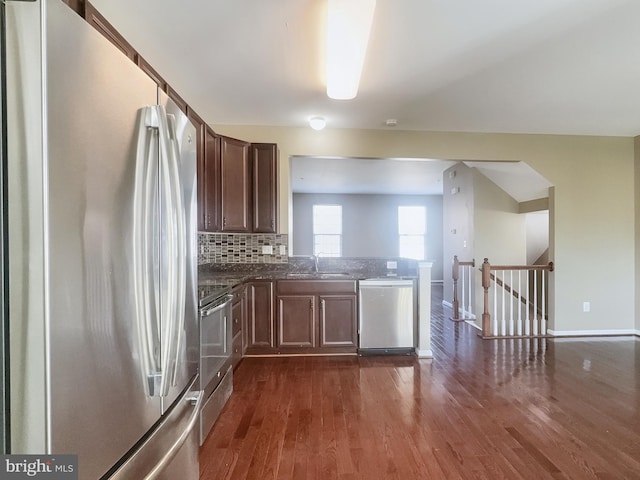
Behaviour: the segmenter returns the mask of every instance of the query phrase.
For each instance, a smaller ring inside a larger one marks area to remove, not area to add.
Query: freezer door
[[[202,392],[198,390],[199,378],[195,375],[186,391],[178,399],[173,407],[153,429],[134,455],[128,458],[107,480],[131,480],[135,479],[156,480],[195,480],[199,477],[198,464],[198,420],[203,398]]]
[[[10,267],[12,392],[11,407],[12,451],[28,453],[66,453],[79,455],[79,479],[94,480],[105,475],[160,418],[161,399],[149,395],[140,352],[142,339],[136,325],[136,300],[130,266],[134,263],[131,232],[137,128],[140,121],[140,107],[156,103],[156,84],[61,1],[9,2],[6,7],[14,24],[9,35],[11,103],[10,165],[10,242],[13,247]],[[38,32],[45,32],[43,58],[39,54],[39,44],[31,51],[22,50],[38,41]],[[30,69],[28,62],[39,64]]]

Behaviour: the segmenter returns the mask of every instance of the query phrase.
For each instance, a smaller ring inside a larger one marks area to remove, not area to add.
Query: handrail
[[[481,268],[483,293],[482,338],[546,337],[546,331],[543,324],[546,319],[546,284],[545,279],[549,272],[554,272],[554,262],[544,265],[493,265],[485,258]],[[519,285],[517,289],[506,281],[505,277],[501,278],[492,272],[503,272],[504,277],[509,272],[513,284],[514,272],[517,272],[516,279]],[[493,304],[494,316],[490,314],[490,302],[489,290],[493,282],[497,286],[494,289]],[[528,293],[526,297],[522,295],[522,279],[521,272],[527,272],[525,279],[525,286]],[[541,285],[538,293],[538,275],[539,271]],[[533,273],[533,279],[530,283],[529,273]],[[498,290],[499,286],[502,296],[498,299]]]

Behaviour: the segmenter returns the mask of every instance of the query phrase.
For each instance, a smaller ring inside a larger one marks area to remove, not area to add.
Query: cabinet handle
[[[310,301],[310,312],[313,312],[314,304],[314,302],[312,298]]]
[[[223,227],[226,226],[226,217],[223,217]]]
[[[234,320],[235,324],[238,324],[238,320],[236,317]]]

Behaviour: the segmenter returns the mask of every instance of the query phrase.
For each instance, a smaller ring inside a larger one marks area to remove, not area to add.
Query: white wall
[[[326,129],[318,133],[308,128],[212,125],[217,132],[255,142],[277,142],[280,150],[280,232],[288,233],[290,228],[289,213],[291,193],[289,187],[289,156],[294,155],[343,156],[377,158],[429,158],[449,160],[524,161],[555,185],[550,200],[550,218],[550,259],[557,265],[549,284],[556,302],[550,305],[556,331],[627,330],[635,327],[636,259],[634,169],[634,139],[627,137],[607,137],[482,133],[428,132],[389,130]],[[582,301],[591,301],[591,313],[582,313]],[[605,276],[616,281],[603,282]]]

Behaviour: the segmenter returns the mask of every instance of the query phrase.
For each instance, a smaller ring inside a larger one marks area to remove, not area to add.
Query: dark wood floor
[[[640,479],[640,338],[549,340],[480,340],[471,326],[443,319],[451,314],[439,307],[442,291],[434,288],[433,350],[435,358],[431,361],[407,357],[308,357],[245,359],[235,373],[233,395],[200,452],[201,479],[345,479]]]

